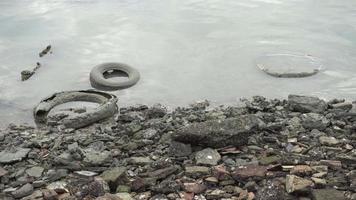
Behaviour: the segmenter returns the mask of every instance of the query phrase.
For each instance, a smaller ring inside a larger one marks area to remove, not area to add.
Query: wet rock
[[[326,102],[316,97],[305,96],[295,95],[290,95],[288,96],[288,100],[289,108],[293,111],[295,111],[305,113],[311,112],[316,113],[320,113],[326,110],[327,107]]]
[[[321,136],[320,138],[319,136],[319,142],[323,145],[330,146],[334,146],[340,143],[339,140],[338,140],[334,137]]]
[[[169,152],[169,154],[176,157],[180,157],[189,156],[192,152],[191,146],[190,144],[186,144],[174,141],[172,141],[170,145]]]
[[[216,148],[228,146],[230,145],[237,146],[245,145],[247,143],[248,137],[261,127],[265,125],[259,118],[254,115],[244,115],[236,118],[230,118],[223,120],[214,120],[198,123],[194,123],[190,125],[179,130],[173,137],[174,140],[177,141],[190,144]]]
[[[217,165],[221,158],[220,154],[215,150],[210,148],[207,148],[201,151],[197,152],[195,156],[196,164],[200,165],[207,165],[212,166]]]
[[[346,198],[343,193],[344,192],[333,189],[316,189],[312,190],[312,195],[314,200],[346,200]]]
[[[26,173],[30,176],[38,178],[41,177],[44,170],[44,168],[37,166],[30,168],[26,170]]]
[[[299,192],[300,192],[308,188],[313,185],[313,182],[307,179],[302,178],[294,175],[287,175],[286,178],[286,190],[288,193]]]
[[[33,186],[30,184],[28,183],[24,185],[18,189],[16,191],[12,192],[12,196],[15,198],[21,198],[32,194],[34,190]]]
[[[10,147],[0,152],[0,163],[5,164],[14,162],[19,161],[20,161],[27,156],[27,155],[31,149],[27,148],[15,147]]]

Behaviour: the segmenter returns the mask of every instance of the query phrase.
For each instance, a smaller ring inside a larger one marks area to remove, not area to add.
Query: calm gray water
[[[31,122],[31,110],[42,98],[59,91],[91,88],[88,77],[92,67],[103,62],[124,62],[140,70],[142,78],[135,87],[113,93],[119,95],[119,105],[127,105],[139,103],[151,104],[159,102],[171,106],[184,105],[200,99],[210,99],[216,104],[233,103],[241,97],[249,97],[255,95],[263,95],[269,97],[285,97],[291,93],[316,95],[325,98],[336,98],[356,99],[356,1],[350,0],[116,0],[0,0],[0,124],[4,125],[11,122]],[[256,64],[256,59],[267,54],[293,54],[310,55],[319,59],[322,66],[321,72],[313,77],[298,79],[280,79],[269,76],[260,71]],[[27,82],[20,82],[20,71],[34,67],[38,60],[44,66]],[[52,45],[54,53],[40,59],[37,54],[48,44]]]

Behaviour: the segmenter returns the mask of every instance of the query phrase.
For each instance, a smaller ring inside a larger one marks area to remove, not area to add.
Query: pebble
[[[212,166],[217,165],[221,158],[220,154],[214,149],[208,148],[205,149],[197,152],[195,156],[196,164],[201,165],[205,165]]]

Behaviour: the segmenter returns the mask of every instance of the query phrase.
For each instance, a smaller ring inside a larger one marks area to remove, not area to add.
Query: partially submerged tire
[[[102,90],[116,90],[128,88],[136,84],[140,78],[140,75],[138,71],[128,65],[121,63],[104,63],[99,65],[98,65],[93,68],[90,74],[90,80],[92,87]],[[105,78],[104,73],[108,72],[111,71],[117,71],[125,74],[128,78],[128,80],[124,81],[118,81],[112,80]]]
[[[117,113],[118,108],[116,103],[117,103],[118,98],[114,95],[103,92],[92,90],[83,90],[81,91],[68,91],[56,93],[47,98],[43,99],[34,109],[34,119],[37,124],[47,124],[47,117],[52,108],[61,104],[74,101],[84,101],[96,103],[100,105],[93,110],[71,116],[64,118],[57,122],[64,128],[71,128],[75,129],[84,127],[96,122],[110,117]]]

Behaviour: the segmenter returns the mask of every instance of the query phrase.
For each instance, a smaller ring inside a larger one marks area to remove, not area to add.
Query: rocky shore
[[[295,199],[300,200],[329,200],[356,199],[356,104],[336,99],[327,102],[315,97],[290,95],[287,100],[268,100],[263,97],[257,96],[249,100],[243,99],[244,105],[237,107],[230,106],[210,107],[207,101],[169,111],[162,104],[150,107],[143,105],[119,109],[119,114],[115,118],[77,130],[61,130],[56,127],[38,129],[24,125],[11,125],[0,133],[0,198],[5,200],[20,199],[70,200],[74,199],[97,200],[163,200],[167,199],[198,200],[213,199],[250,200],[254,199],[269,200]]]

